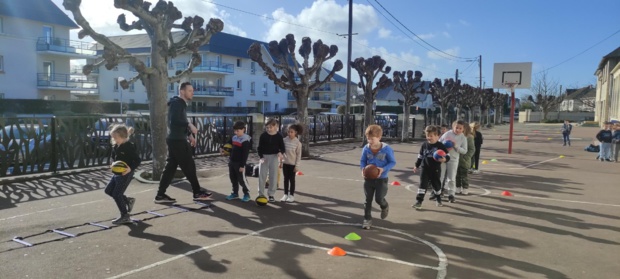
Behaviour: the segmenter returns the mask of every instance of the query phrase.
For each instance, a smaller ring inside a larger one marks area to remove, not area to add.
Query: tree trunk
[[[406,104],[406,101],[405,104],[403,106],[404,113],[403,126],[401,138],[401,141],[404,142],[408,140],[408,136],[409,122],[410,110]]]
[[[153,181],[161,180],[161,176],[166,163],[167,151],[166,137],[167,133],[167,95],[168,71],[156,71],[147,77],[145,83],[149,96],[149,104],[153,158],[152,165]],[[167,69],[166,59],[160,55],[160,49],[157,43],[160,40],[157,38],[166,38],[165,34],[160,34],[157,31],[152,41],[151,53],[152,61],[152,66],[157,69]]]
[[[365,104],[366,110],[365,108],[365,113],[364,122],[361,128],[362,128],[363,133],[365,131],[366,127],[370,126],[368,125],[374,124],[373,111],[373,99],[371,98],[366,98]],[[365,141],[365,135],[364,138],[363,142],[365,145],[366,140]]]
[[[308,92],[298,92],[298,97],[296,98],[297,110],[298,121],[302,124],[303,128],[303,135],[300,140],[302,144],[302,157],[310,157],[309,147],[310,137],[310,131],[309,126],[307,109],[308,103]]]

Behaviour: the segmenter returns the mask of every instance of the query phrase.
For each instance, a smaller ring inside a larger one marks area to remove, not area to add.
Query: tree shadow
[[[471,184],[479,186],[489,190],[493,189],[500,190],[510,190],[520,194],[541,197],[550,197],[550,193],[562,193],[572,195],[584,195],[574,191],[583,191],[579,188],[566,186],[569,185],[583,185],[580,183],[576,183],[569,179],[548,177],[525,174],[501,173],[497,173],[489,171],[485,171],[483,175],[475,175],[469,176],[470,182]]]

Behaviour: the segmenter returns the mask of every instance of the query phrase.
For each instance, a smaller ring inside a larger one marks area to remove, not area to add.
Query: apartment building
[[[595,121],[599,121],[602,126],[605,121],[616,120],[620,119],[620,66],[620,47],[619,47],[602,58],[594,74],[597,78],[595,105]]]

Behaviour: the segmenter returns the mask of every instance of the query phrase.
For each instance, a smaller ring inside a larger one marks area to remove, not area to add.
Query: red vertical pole
[[[514,120],[515,104],[515,99],[514,86],[511,86],[511,100],[510,119],[509,138],[508,154],[512,154],[513,133]]]

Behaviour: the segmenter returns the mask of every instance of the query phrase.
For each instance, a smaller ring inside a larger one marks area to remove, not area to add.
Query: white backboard
[[[507,88],[509,83],[516,85],[514,88],[529,89],[531,86],[532,66],[532,62],[525,62],[523,63],[495,63],[493,73],[493,88],[499,89],[503,88]]]

